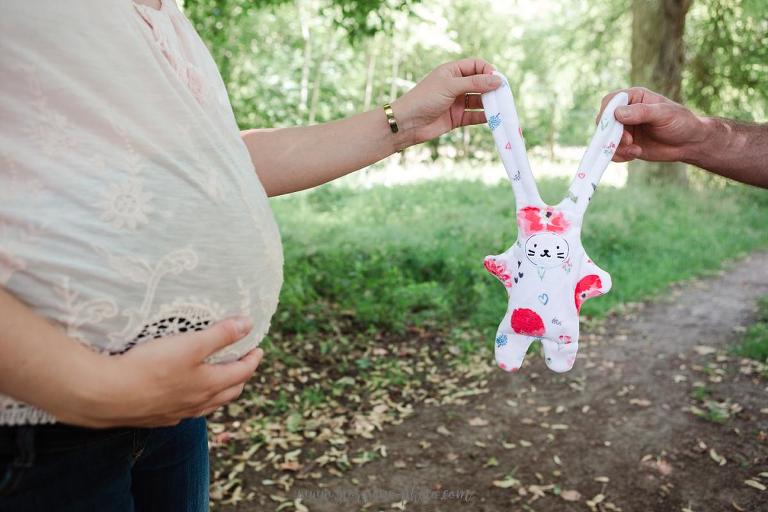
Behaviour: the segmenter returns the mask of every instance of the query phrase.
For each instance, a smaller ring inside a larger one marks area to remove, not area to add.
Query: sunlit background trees
[[[558,146],[583,145],[590,134],[587,128],[604,93],[628,85],[644,85],[687,104],[700,112],[749,120],[765,120],[768,103],[768,5],[762,0],[557,0],[492,2],[488,0],[255,0],[185,0],[184,8],[212,51],[229,90],[238,121],[244,127],[286,126],[326,121],[380,105],[409,89],[416,81],[441,62],[467,56],[480,56],[490,61],[511,78],[524,122],[528,147],[540,147],[555,159]],[[430,144],[431,157],[476,158],[492,154],[489,138],[474,129],[453,132]],[[647,165],[652,176],[678,180],[682,173],[667,165],[659,175],[658,165]]]

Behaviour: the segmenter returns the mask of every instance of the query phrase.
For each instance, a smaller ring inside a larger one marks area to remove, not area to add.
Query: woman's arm
[[[501,81],[491,74],[493,66],[479,59],[466,59],[439,66],[410,91],[391,104],[399,129],[395,135],[391,132],[383,109],[366,112],[345,119],[313,126],[278,129],[260,129],[243,131],[242,135],[260,179],[269,196],[274,196],[314,187],[369,165],[409,146],[429,140],[459,126],[485,122],[484,112],[465,112],[465,94],[469,92],[487,92],[499,86]]]
[[[262,357],[262,351],[257,349],[238,361],[223,365],[210,365],[203,362],[207,356],[247,335],[251,328],[250,321],[242,318],[225,320],[202,332],[171,337],[160,343],[147,342],[119,356],[100,355],[65,335],[0,287],[0,392],[49,412],[62,422],[92,427],[172,425],[187,417],[203,415],[236,398],[242,390],[243,384],[254,372]]]

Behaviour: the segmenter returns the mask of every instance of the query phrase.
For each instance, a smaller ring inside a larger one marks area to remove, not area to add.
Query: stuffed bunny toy
[[[530,344],[534,341],[541,341],[547,367],[556,372],[566,372],[573,367],[578,349],[579,327],[579,310],[585,300],[608,292],[611,287],[611,276],[592,262],[582,246],[580,236],[583,217],[593,193],[621,138],[624,126],[613,117],[615,108],[628,103],[627,93],[618,93],[607,105],[566,196],[558,205],[550,206],[542,201],[530,168],[512,94],[507,78],[497,72],[503,83],[498,89],[482,95],[482,102],[496,146],[513,188],[517,210],[518,237],[516,242],[502,254],[486,257],[484,263],[487,270],[501,281],[508,291],[508,308],[495,336],[495,359],[501,369],[510,372],[519,370]]]

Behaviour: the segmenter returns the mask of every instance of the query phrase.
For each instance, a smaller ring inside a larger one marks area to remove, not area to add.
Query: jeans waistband
[[[100,441],[111,437],[139,431],[144,429],[124,427],[100,429],[81,427],[58,423],[56,424],[9,426],[0,426],[0,454],[10,454],[17,453],[21,445],[33,443],[36,453],[63,450],[92,442]]]

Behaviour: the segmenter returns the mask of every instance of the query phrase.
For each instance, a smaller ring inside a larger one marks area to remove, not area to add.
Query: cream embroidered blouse
[[[207,49],[173,0],[164,0],[160,11],[124,0],[105,0],[76,2],[4,0],[0,35],[0,285],[73,337],[103,353],[118,354],[145,340],[202,328],[228,315],[247,314],[254,320],[253,334],[216,356],[217,361],[237,358],[262,341],[274,313],[282,280],[282,254],[278,229],[235,121],[222,80]],[[0,395],[0,425],[55,422],[50,414]]]

